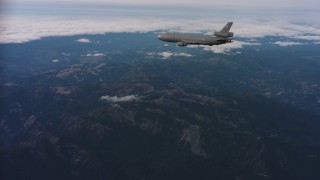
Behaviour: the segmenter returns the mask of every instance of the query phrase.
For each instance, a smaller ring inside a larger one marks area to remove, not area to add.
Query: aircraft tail
[[[234,22],[229,22],[219,31],[223,33],[228,33],[230,30],[233,23]]]
[[[231,32],[229,32],[233,23],[234,22],[229,22],[219,31],[215,31],[214,34],[215,36],[224,38],[228,38],[233,37],[234,34]]]

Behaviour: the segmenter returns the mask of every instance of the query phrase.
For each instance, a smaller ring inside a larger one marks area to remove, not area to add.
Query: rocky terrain
[[[309,76],[301,76],[278,69],[259,62],[247,61],[233,61],[220,58],[214,58],[203,61],[189,60],[173,61],[101,61],[75,65],[43,71],[2,86],[0,126],[0,176],[4,179],[163,179],[183,179],[268,180],[319,179],[320,155],[320,134],[319,107],[312,99],[319,96],[318,80]],[[304,67],[300,67],[294,70],[302,71]],[[253,62],[249,65],[242,64]]]

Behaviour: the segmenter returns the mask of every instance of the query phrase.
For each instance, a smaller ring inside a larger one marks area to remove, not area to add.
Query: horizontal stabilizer
[[[222,32],[214,32],[214,35],[218,37],[229,38],[229,37],[233,37],[234,34],[231,32],[224,32],[226,33]]]

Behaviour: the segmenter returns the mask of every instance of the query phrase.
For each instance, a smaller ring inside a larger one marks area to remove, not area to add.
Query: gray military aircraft
[[[234,22],[229,22],[219,31],[215,31],[213,35],[215,36],[204,35],[200,35],[171,33],[162,33],[158,35],[158,39],[163,41],[170,42],[174,42],[178,45],[176,46],[198,45],[208,45],[210,46],[223,44],[232,42],[232,38],[234,34],[233,32],[229,32],[233,23]]]

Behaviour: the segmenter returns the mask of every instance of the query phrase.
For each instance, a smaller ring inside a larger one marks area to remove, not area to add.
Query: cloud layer
[[[0,27],[0,44],[13,43],[22,43],[50,36],[64,36],[90,34],[102,34],[112,32],[170,32],[193,33],[198,33],[212,35],[215,30],[220,30],[228,20],[226,19],[208,19],[204,18],[196,19],[175,19],[148,17],[140,18],[130,18],[126,17],[110,18],[90,18],[60,17],[46,16],[42,17],[36,16],[10,16],[6,18],[0,18],[3,20]],[[290,21],[268,21],[244,19],[238,19],[233,25],[232,30],[235,34],[235,42],[217,46],[201,46],[204,50],[211,51],[215,53],[222,53],[227,54],[236,49],[240,49],[246,46],[257,46],[261,45],[259,38],[270,36],[285,37],[287,40],[275,42],[267,42],[282,46],[287,46],[309,44],[318,45],[320,40],[320,23],[311,25],[290,23]],[[166,51],[147,55],[164,59],[168,59],[174,56],[191,57],[191,54]],[[75,42],[84,43],[92,43],[91,39],[81,38]],[[87,53],[86,56],[104,56],[103,53],[94,52],[96,53]]]
[[[145,19],[133,18],[105,19],[73,19],[54,17],[28,17],[14,16],[16,17],[2,18],[0,38],[0,43],[21,43],[39,39],[49,36],[62,36],[88,34],[102,34],[110,32],[134,32],[167,31],[212,34],[214,30],[219,30],[225,23],[225,21],[208,19],[190,20],[173,20],[154,18],[143,18]],[[294,24],[286,22],[271,22],[248,21],[236,21],[232,29],[235,33],[236,37],[253,38],[259,38],[267,36],[281,36],[295,39],[313,41],[320,41],[320,29],[316,26],[303,25],[299,24]],[[233,48],[230,46],[238,46],[249,45],[242,42],[229,44],[230,48]],[[87,43],[92,42],[88,39],[82,38],[77,41]],[[215,51],[219,51],[217,48]]]
[[[224,54],[231,52],[232,50],[244,48],[242,47],[247,46],[260,46],[261,44],[262,43],[254,42],[249,42],[239,41],[235,41],[233,42],[228,44],[224,44],[217,46],[203,46],[204,50],[211,51],[215,53],[219,53]]]

